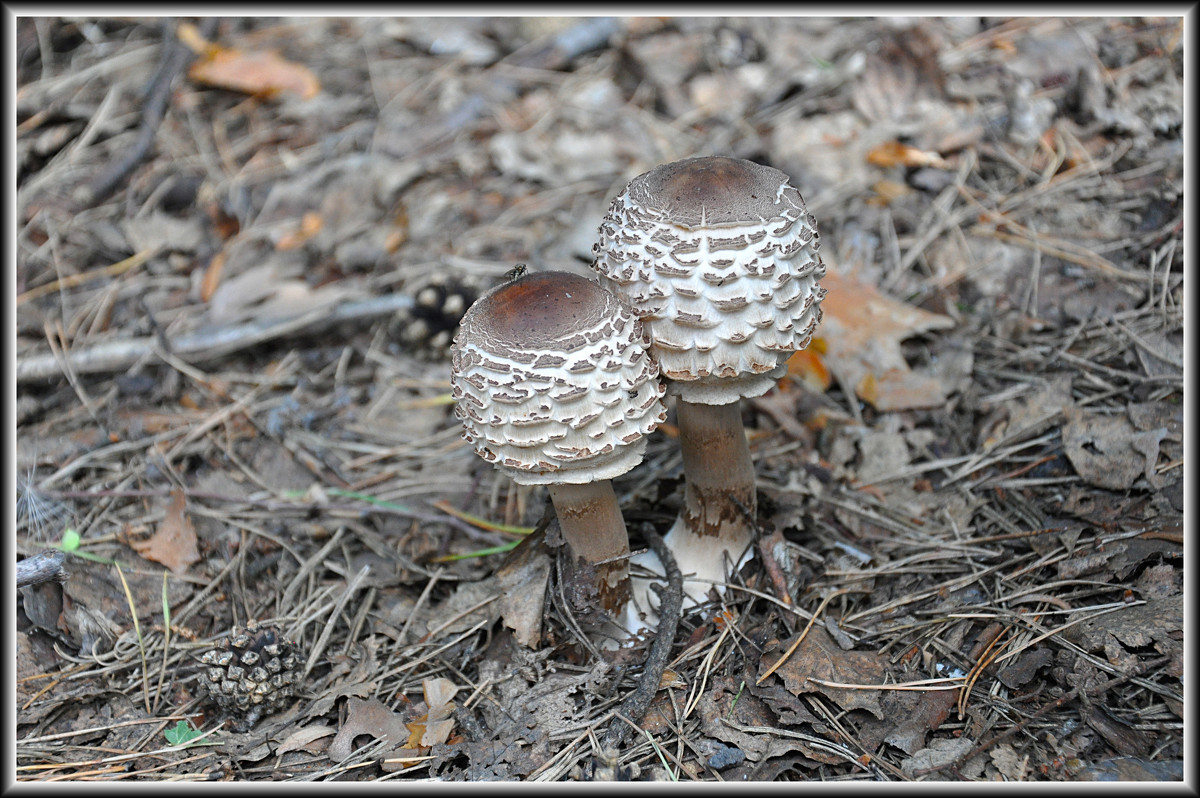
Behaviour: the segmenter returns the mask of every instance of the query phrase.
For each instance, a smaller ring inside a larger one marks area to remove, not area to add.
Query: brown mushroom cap
[[[521,484],[584,483],[618,476],[642,461],[646,435],[666,417],[657,365],[648,355],[641,324],[626,305],[598,283],[568,272],[536,272],[499,286],[481,297],[464,315],[452,349],[454,410],[464,425],[464,435],[480,456],[509,472]]]
[[[600,229],[593,267],[628,302],[647,326],[663,376],[673,380],[680,397],[695,403],[721,404],[765,393],[782,374],[789,355],[807,346],[820,316],[820,301],[825,292],[816,284],[826,270],[820,258],[816,223],[784,172],[746,160],[706,156],[665,164],[633,179],[612,203]]]

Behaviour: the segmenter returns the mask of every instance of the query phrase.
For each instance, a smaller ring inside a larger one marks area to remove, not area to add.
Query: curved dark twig
[[[175,77],[187,67],[194,57],[194,53],[174,35],[174,28],[164,23],[164,55],[160,63],[160,67],[146,90],[146,98],[142,108],[142,120],[135,143],[122,155],[111,162],[88,186],[87,201],[93,205],[102,201],[118,188],[128,175],[146,156],[164,118]],[[207,38],[216,30],[219,18],[208,17],[200,25],[201,35]]]
[[[622,701],[615,712],[636,724],[645,714],[656,693],[666,667],[682,610],[683,578],[672,554],[661,537],[646,524],[642,533],[661,561],[668,581],[665,589],[660,590],[659,624],[649,650],[637,688]],[[610,726],[601,743],[601,750],[612,748],[619,750],[630,730],[630,724],[621,721],[614,715],[614,721]]]

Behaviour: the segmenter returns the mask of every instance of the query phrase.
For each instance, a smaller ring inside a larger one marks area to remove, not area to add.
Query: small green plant
[[[96,562],[109,565],[116,564],[114,560],[103,558],[85,551],[81,549],[82,540],[80,535],[73,527],[67,527],[64,531],[61,539],[56,548],[72,555]]]
[[[164,730],[164,735],[169,745],[176,746],[185,745],[200,737],[202,733],[192,725],[190,721],[179,720],[174,728],[169,728]]]
[[[68,527],[64,531],[60,545],[60,547],[64,552],[71,553],[76,553],[81,543],[81,537],[75,529]]]

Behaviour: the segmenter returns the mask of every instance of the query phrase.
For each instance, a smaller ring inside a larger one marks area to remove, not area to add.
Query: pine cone
[[[434,361],[446,359],[452,338],[465,311],[476,299],[480,293],[477,288],[462,280],[438,275],[416,291],[414,306],[409,313],[393,325],[392,336],[405,350],[422,360]]]
[[[294,684],[300,675],[295,643],[287,640],[275,626],[261,626],[254,620],[249,620],[244,630],[234,627],[231,636],[219,640],[214,648],[204,653],[200,660],[207,667],[201,680],[209,695],[219,707],[233,717],[235,730],[246,730],[263,715],[280,709],[294,692]]]

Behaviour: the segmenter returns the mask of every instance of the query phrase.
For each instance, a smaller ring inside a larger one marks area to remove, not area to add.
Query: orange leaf
[[[940,168],[948,168],[948,164],[937,153],[923,151],[897,141],[893,140],[878,145],[870,150],[867,155],[868,163],[885,168],[900,165],[908,167],[929,166]]]
[[[227,254],[223,251],[215,254],[210,261],[201,282],[200,297],[203,302],[209,302],[220,283]]]
[[[409,732],[408,738],[402,748],[421,749],[421,740],[425,733],[426,729],[426,715],[422,715],[417,721],[403,724]]]
[[[200,83],[241,92],[252,95],[270,96],[282,91],[290,91],[305,99],[312,99],[320,90],[319,81],[306,66],[286,60],[274,51],[248,52],[232,48],[226,49],[219,48],[205,53],[189,70],[189,77]]]
[[[811,344],[809,348],[795,352],[788,360],[788,376],[792,379],[802,383],[809,389],[816,392],[825,392],[832,383],[832,375],[814,348]]]
[[[308,211],[303,216],[299,225],[299,229],[284,235],[276,244],[276,249],[282,251],[293,250],[302,246],[320,231],[323,225],[323,220],[320,214],[314,211]]]
[[[862,400],[867,402],[873,406],[879,401],[879,389],[878,382],[873,373],[867,372],[861,379],[855,387],[855,392]]]
[[[822,303],[823,317],[820,328],[829,350],[822,360],[843,384],[854,386],[859,397],[880,411],[942,406],[945,401],[944,391],[935,379],[913,374],[902,352],[901,341],[916,334],[955,326],[952,319],[888,297],[873,286],[830,271],[821,282],[827,293]]]

